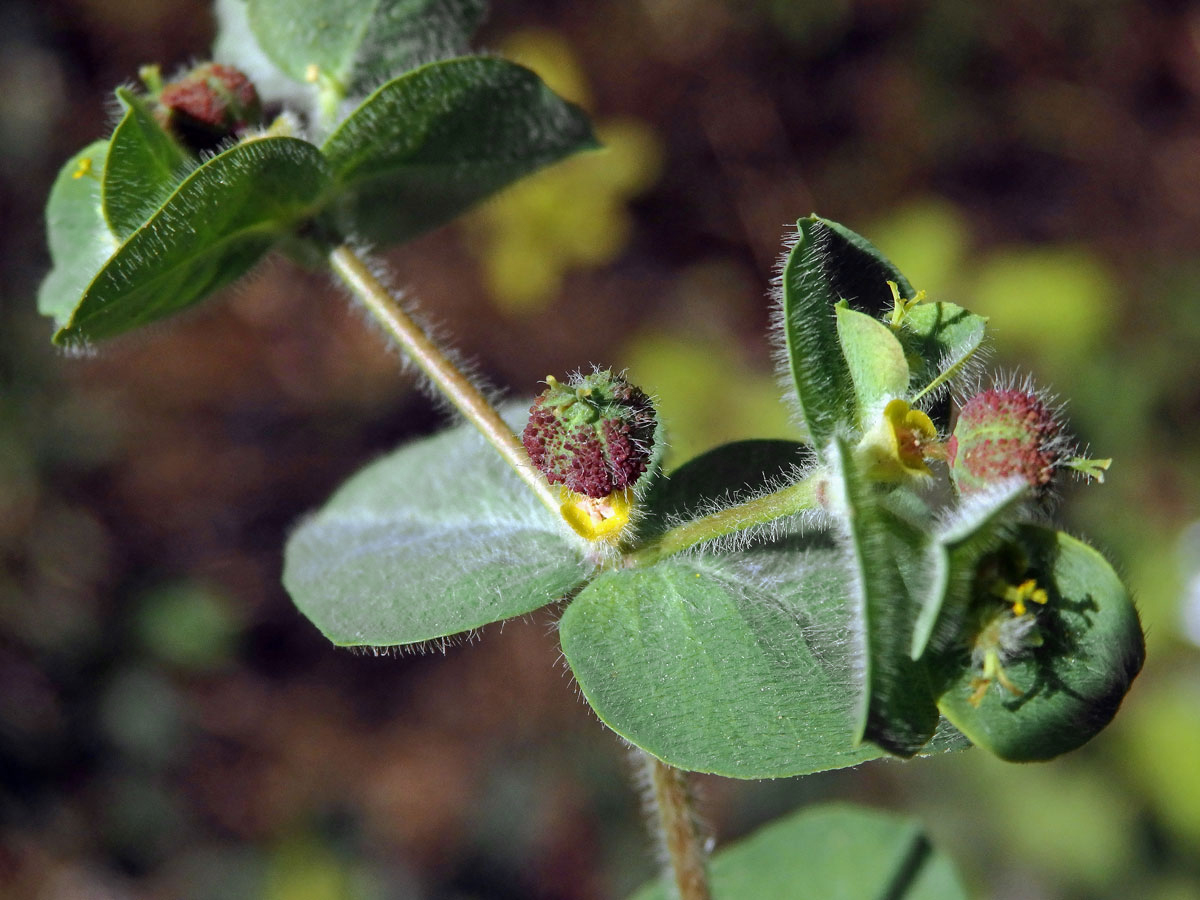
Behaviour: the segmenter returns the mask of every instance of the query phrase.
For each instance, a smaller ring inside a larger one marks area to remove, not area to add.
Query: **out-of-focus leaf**
[[[55,343],[73,345],[108,337],[173,314],[195,303],[244,273],[287,231],[316,209],[329,185],[326,166],[317,149],[307,142],[283,136],[245,141],[211,159],[188,176],[149,219],[119,247],[82,293],[66,325],[55,336]]]
[[[404,448],[361,470],[291,536],[286,549],[283,582],[298,607],[332,642],[343,645],[394,646],[441,638],[534,610],[560,598],[582,583],[589,573],[579,543],[471,426],[464,425]]]
[[[442,224],[489,195],[516,180],[577,151],[596,146],[586,114],[555,95],[531,71],[499,59],[472,57],[429,64],[383,85],[351,114],[324,144],[323,151],[346,192],[334,215],[340,231],[384,242],[403,241]]]
[[[717,851],[710,863],[710,877],[713,900],[755,900],[768,898],[810,900],[967,900],[952,862],[935,850],[916,819],[850,806],[834,805],[804,809],[767,825],[742,840]],[[674,895],[661,884],[650,884],[638,891],[631,900],[663,900]]]
[[[469,41],[487,9],[484,0],[270,0],[247,0],[247,19],[262,49],[281,70],[297,81],[305,81],[311,65],[343,87],[343,92],[354,93],[372,89],[380,83],[426,62],[466,53]]]
[[[101,175],[105,167],[109,142],[101,140],[88,145],[64,164],[52,187],[46,208],[47,236],[53,266],[39,288],[38,311],[61,323],[69,317],[92,278],[117,245],[103,214],[101,198]]]
[[[125,89],[119,88],[116,93],[126,111],[111,138],[103,173],[102,196],[104,214],[113,233],[122,241],[144,223],[157,209],[181,178],[186,156],[178,144],[163,128],[143,100]]]

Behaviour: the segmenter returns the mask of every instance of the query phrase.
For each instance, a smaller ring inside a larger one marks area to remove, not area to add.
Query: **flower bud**
[[[236,68],[218,63],[209,63],[194,68],[181,78],[165,85],[158,96],[161,114],[165,117],[165,125],[194,151],[214,149],[225,140],[246,127],[260,123],[262,114],[260,101],[254,86],[247,76]]]
[[[1069,445],[1055,411],[1033,390],[995,388],[975,395],[963,406],[947,448],[950,473],[959,492],[964,495],[979,491],[1013,478],[1022,478],[1037,494],[1045,494],[1056,468],[1064,462]]]
[[[522,441],[533,463],[552,484],[561,484],[573,492],[597,499],[631,487],[645,473],[650,462],[656,426],[656,415],[651,401],[641,390],[609,371],[598,371],[585,376],[575,375],[564,385],[551,376],[547,378],[547,389],[533,404]]]

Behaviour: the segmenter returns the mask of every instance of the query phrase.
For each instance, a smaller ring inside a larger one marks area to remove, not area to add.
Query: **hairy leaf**
[[[534,610],[566,595],[586,579],[589,569],[580,544],[472,428],[464,425],[404,448],[365,468],[343,485],[329,502],[295,532],[287,544],[283,582],[298,607],[332,642],[343,645],[389,646],[415,643],[452,635]]]
[[[108,337],[173,314],[197,302],[247,271],[280,237],[317,208],[329,183],[323,159],[313,145],[293,138],[275,137],[243,142],[213,158],[190,174],[147,221],[117,249],[79,298],[67,324],[54,336],[57,344],[76,344]]]
[[[840,298],[836,286],[828,275],[832,242],[835,234],[825,222],[813,216],[797,222],[797,241],[787,257],[781,276],[782,333],[789,376],[794,386],[802,420],[814,449],[822,455],[839,426],[854,425],[855,414],[854,384],[838,339],[834,306]]]
[[[809,807],[766,825],[749,836],[717,851],[710,863],[713,900],[748,900],[752,898],[831,898],[851,900],[967,900],[952,862],[935,850],[916,819],[847,805]],[[631,900],[665,900],[674,894],[662,884],[654,883],[639,890]]]
[[[115,250],[117,243],[103,215],[101,195],[101,174],[104,168],[109,142],[101,140],[88,145],[64,164],[52,187],[46,209],[47,237],[53,267],[41,284],[38,297],[38,310],[60,324],[68,318],[97,271]]]
[[[1015,695],[994,682],[975,705],[970,702],[978,687],[979,667],[964,664],[977,638],[969,634],[965,645],[944,655],[948,679],[938,704],[944,714],[975,743],[1010,761],[1045,760],[1079,747],[1109,723],[1144,661],[1144,640],[1139,620],[1127,589],[1103,557],[1092,548],[1063,533],[1030,524],[1022,527],[1017,540],[1029,558],[1030,573],[1049,594],[1049,602],[1036,610],[1041,643],[1018,658],[1004,661],[1005,675],[1021,694]],[[1004,607],[996,601],[997,613]]]
[[[853,651],[846,641],[850,614],[845,601],[848,588],[839,552],[830,549],[805,551],[793,540],[730,555],[677,557],[648,568],[607,572],[588,585],[568,607],[559,625],[563,650],[585,697],[602,720],[621,736],[669,764],[686,769],[743,778],[779,777],[845,767],[881,755],[877,747],[855,746],[854,717],[859,688],[854,670]]]
[[[143,224],[157,209],[182,177],[187,156],[171,135],[165,131],[143,100],[125,89],[119,88],[116,93],[126,112],[112,134],[103,173],[102,194],[104,214],[112,232],[122,241]]]
[[[509,183],[580,150],[596,146],[589,121],[583,111],[554,95],[533,72],[504,60],[472,57],[429,64],[384,85],[361,104],[328,139],[322,149],[347,192],[334,216],[339,230],[382,242],[404,241],[444,223]]]
[[[917,605],[904,574],[915,572],[907,562],[924,559],[923,535],[888,510],[876,495],[876,487],[859,471],[851,448],[841,437],[834,440],[837,472],[842,481],[846,504],[845,525],[853,566],[852,594],[857,616],[855,630],[861,637],[864,660],[864,683],[859,709],[859,735],[896,755],[911,756],[927,743],[936,728],[938,716],[926,668],[909,657]]]

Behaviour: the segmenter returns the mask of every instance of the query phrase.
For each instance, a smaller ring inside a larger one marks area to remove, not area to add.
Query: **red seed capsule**
[[[195,68],[179,79],[164,86],[157,100],[165,115],[167,127],[174,131],[186,145],[196,150],[213,149],[240,130],[260,123],[262,115],[260,101],[254,86],[247,76],[234,67],[216,63],[209,63]]]
[[[1034,391],[1021,389],[990,389],[974,396],[963,406],[946,450],[951,475],[961,495],[971,494],[1015,477],[1021,478],[1040,495],[1047,491],[1056,469],[1064,460],[1069,444],[1054,410]]]
[[[632,486],[646,472],[653,448],[656,418],[652,403],[641,390],[609,371],[599,371],[585,376],[575,375],[564,385],[552,377],[547,378],[548,389],[533,403],[522,441],[533,463],[552,484],[562,484],[572,491],[594,498],[601,498]]]

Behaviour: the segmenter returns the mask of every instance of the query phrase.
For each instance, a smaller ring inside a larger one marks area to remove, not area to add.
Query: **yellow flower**
[[[921,410],[912,408],[904,399],[896,398],[889,402],[883,411],[882,422],[863,439],[860,452],[868,461],[870,477],[883,481],[901,481],[910,478],[932,475],[925,459],[942,456],[945,450],[937,440],[937,431],[930,417]]]
[[[563,486],[560,490],[560,512],[564,519],[576,533],[590,541],[616,542],[630,520],[633,503],[633,490],[627,488],[598,499],[574,492]]]

